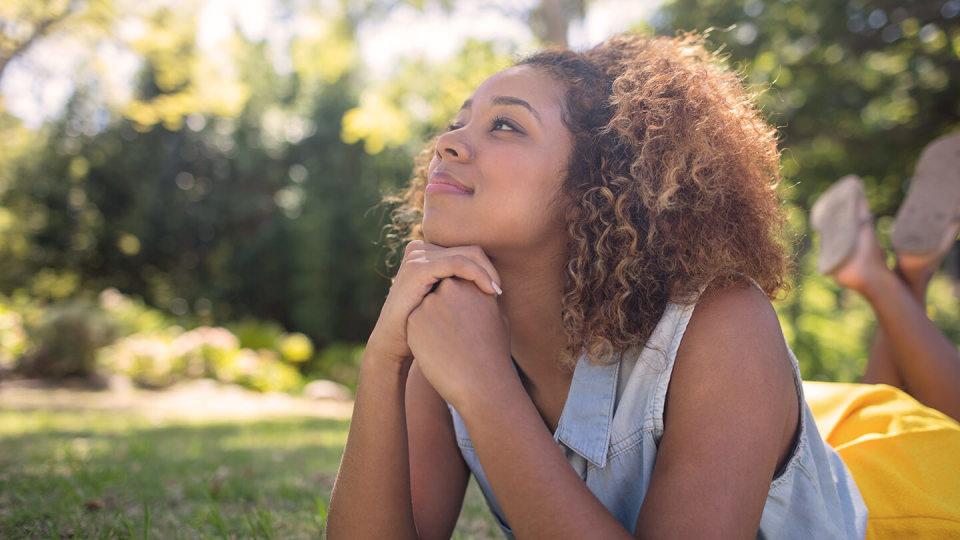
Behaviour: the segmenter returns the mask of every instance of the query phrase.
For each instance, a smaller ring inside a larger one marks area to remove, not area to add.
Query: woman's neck
[[[532,256],[528,254],[521,264],[512,265],[504,260],[492,260],[501,278],[503,294],[498,300],[508,320],[510,331],[510,350],[517,364],[534,388],[553,386],[573,376],[560,368],[558,361],[566,341],[562,325],[562,302],[565,260],[557,256],[546,256],[539,254]]]

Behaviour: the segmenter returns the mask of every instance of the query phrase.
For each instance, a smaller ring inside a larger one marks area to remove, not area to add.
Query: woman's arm
[[[428,382],[419,368],[418,362],[414,360],[410,368],[406,390],[406,411],[409,446],[411,490],[415,520],[420,539],[449,539],[454,531],[461,511],[470,471],[460,452],[450,412],[442,398]]]
[[[482,403],[474,402],[457,408],[464,420],[488,480],[516,538],[630,538],[630,534],[594,496],[568,462],[518,379],[507,379],[504,383],[490,389]]]
[[[670,404],[670,419],[659,448],[657,461],[636,529],[638,538],[654,536],[703,537],[756,536],[763,505],[782,447],[781,442],[797,406],[790,363],[776,316],[765,296],[752,287],[705,295],[696,309],[681,344],[671,385],[674,396],[684,396]],[[465,404],[461,411],[493,491],[517,537],[572,537],[631,538],[629,533],[592,494],[567,461],[518,381],[511,381],[491,390],[482,403]]]
[[[381,361],[367,348],[362,359],[357,393],[349,433],[341,463],[331,496],[327,526],[327,537],[331,539],[392,538],[418,538],[411,499],[407,433],[405,422],[405,387],[409,368],[396,362]]]
[[[679,346],[666,398],[663,432],[650,485],[637,522],[638,537],[707,538],[756,538],[766,497],[779,461],[788,456],[799,421],[800,405],[793,379],[792,366],[778,321],[771,304],[760,290],[752,286],[707,290],[696,307]]]

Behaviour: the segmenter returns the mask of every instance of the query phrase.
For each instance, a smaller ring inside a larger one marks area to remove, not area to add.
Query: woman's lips
[[[455,188],[460,192],[467,193],[473,193],[471,189],[464,185],[451,175],[445,171],[441,170],[434,170],[430,176],[428,182],[428,186],[434,184],[442,184],[451,186]]]
[[[439,183],[431,183],[426,186],[425,191],[428,193],[451,193],[465,195],[472,195],[472,192],[463,190],[451,184]]]

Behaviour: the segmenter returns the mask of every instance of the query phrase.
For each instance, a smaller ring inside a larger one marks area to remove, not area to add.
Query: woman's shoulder
[[[745,420],[769,423],[771,428],[784,425],[780,420],[796,408],[794,370],[776,313],[768,297],[759,287],[751,284],[733,284],[706,288],[694,306],[677,351],[670,383],[670,393],[677,395],[696,395],[708,401],[714,415],[726,410],[728,414],[746,415]],[[772,412],[780,413],[775,418],[769,417]]]
[[[770,383],[779,378],[792,384],[792,367],[779,320],[771,302],[764,292],[755,284],[734,284],[706,287],[694,306],[677,352],[678,363],[683,362],[690,371],[704,370],[720,375],[743,377],[758,377]]]

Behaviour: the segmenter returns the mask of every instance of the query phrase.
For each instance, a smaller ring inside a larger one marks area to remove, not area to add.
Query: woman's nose
[[[441,159],[471,160],[473,156],[473,151],[469,144],[464,139],[462,133],[457,133],[458,129],[453,131],[448,131],[440,135],[437,141],[436,150],[437,157]]]

